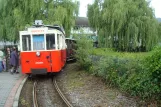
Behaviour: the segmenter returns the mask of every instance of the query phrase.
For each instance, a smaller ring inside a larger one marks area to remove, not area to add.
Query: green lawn
[[[116,52],[111,49],[107,48],[97,48],[93,50],[92,54],[102,56],[114,56],[128,58],[141,58],[151,55],[151,52],[134,52],[136,53],[132,52]]]

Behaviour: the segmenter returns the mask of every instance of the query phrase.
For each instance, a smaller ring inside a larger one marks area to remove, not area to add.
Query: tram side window
[[[31,49],[31,39],[30,35],[22,35],[22,45],[23,51],[30,51]]]
[[[60,34],[57,34],[57,41],[58,49],[60,49],[60,43],[59,45],[60,41]]]
[[[46,46],[47,50],[50,49],[55,49],[56,48],[55,45],[55,34],[47,34],[46,37]]]
[[[65,43],[65,38],[66,37],[62,36],[63,40],[63,49],[67,48],[66,41]]]
[[[58,41],[57,39],[58,43],[58,49],[63,49],[63,38],[62,34],[58,34],[57,37]]]

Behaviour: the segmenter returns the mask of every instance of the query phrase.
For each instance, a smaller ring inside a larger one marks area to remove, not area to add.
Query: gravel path
[[[64,92],[67,97],[72,103],[74,107],[136,107],[138,106],[136,101],[135,100],[135,99],[127,97],[121,93],[116,89],[109,88],[105,83],[105,82],[100,79],[100,78],[90,75],[86,73],[82,70],[79,70],[79,68],[77,64],[75,63],[71,63],[73,64],[68,64],[64,70],[64,71],[59,74],[57,79],[59,86],[63,92]]]

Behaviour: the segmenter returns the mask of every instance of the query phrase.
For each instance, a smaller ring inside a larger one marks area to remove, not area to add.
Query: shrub
[[[111,84],[115,85],[116,86],[121,86],[121,83],[127,79],[129,75],[130,75],[134,72],[138,72],[141,68],[142,70],[142,65],[137,62],[140,60],[130,59],[129,57],[129,59],[116,56],[112,57],[113,56],[104,56],[106,57],[102,57],[97,63],[98,64],[94,64],[94,66],[92,70],[94,70],[94,72],[93,73],[99,76],[101,76],[105,79]]]
[[[82,67],[83,67],[88,71],[89,71],[93,74],[101,77],[107,81],[110,85],[118,87],[123,91],[128,93],[132,95],[133,96],[138,96],[143,99],[145,100],[158,101],[158,103],[161,99],[161,51],[161,47],[158,47],[154,49],[154,51],[147,53],[119,53],[112,51],[114,50],[106,49],[102,49],[94,50],[94,52],[91,52],[92,46],[88,40],[84,38],[83,38],[78,42],[78,46],[77,55],[78,61]],[[98,55],[98,52],[101,52],[101,55]]]
[[[76,55],[77,61],[80,65],[81,67],[88,71],[90,68],[92,64],[91,57],[90,59],[90,54],[93,49],[93,45],[92,41],[88,40],[86,35],[81,35],[77,40],[77,46]]]
[[[93,74],[100,76],[103,78],[111,85],[119,87],[122,91],[129,93],[134,96],[138,96],[143,99],[146,100],[154,100],[159,101],[161,98],[161,53],[161,48],[156,48],[150,55],[144,58],[138,57],[129,57],[117,55],[111,56],[103,56],[97,63],[93,64],[92,71],[93,69]]]
[[[147,71],[143,72],[145,76],[145,79],[148,81],[144,82],[145,86],[146,87],[151,89],[149,90],[148,91],[148,95],[147,93],[145,97],[149,97],[153,95],[154,98],[155,96],[155,99],[161,99],[161,93],[160,95],[161,91],[161,47],[156,47],[153,52],[151,56],[147,57],[144,62],[144,63],[146,70]]]

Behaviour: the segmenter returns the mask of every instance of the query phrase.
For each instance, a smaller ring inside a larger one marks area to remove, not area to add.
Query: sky
[[[80,2],[79,15],[81,17],[86,17],[87,10],[87,6],[88,4],[92,4],[93,2],[93,0],[79,0]]]
[[[87,9],[87,4],[92,4],[94,0],[80,0],[80,4],[79,15],[81,17],[86,17]],[[161,0],[151,0],[150,8],[151,6],[155,11],[155,15],[158,19],[159,16],[161,19]]]
[[[155,11],[155,15],[158,19],[159,16],[161,19],[161,0],[152,0],[150,5]]]

